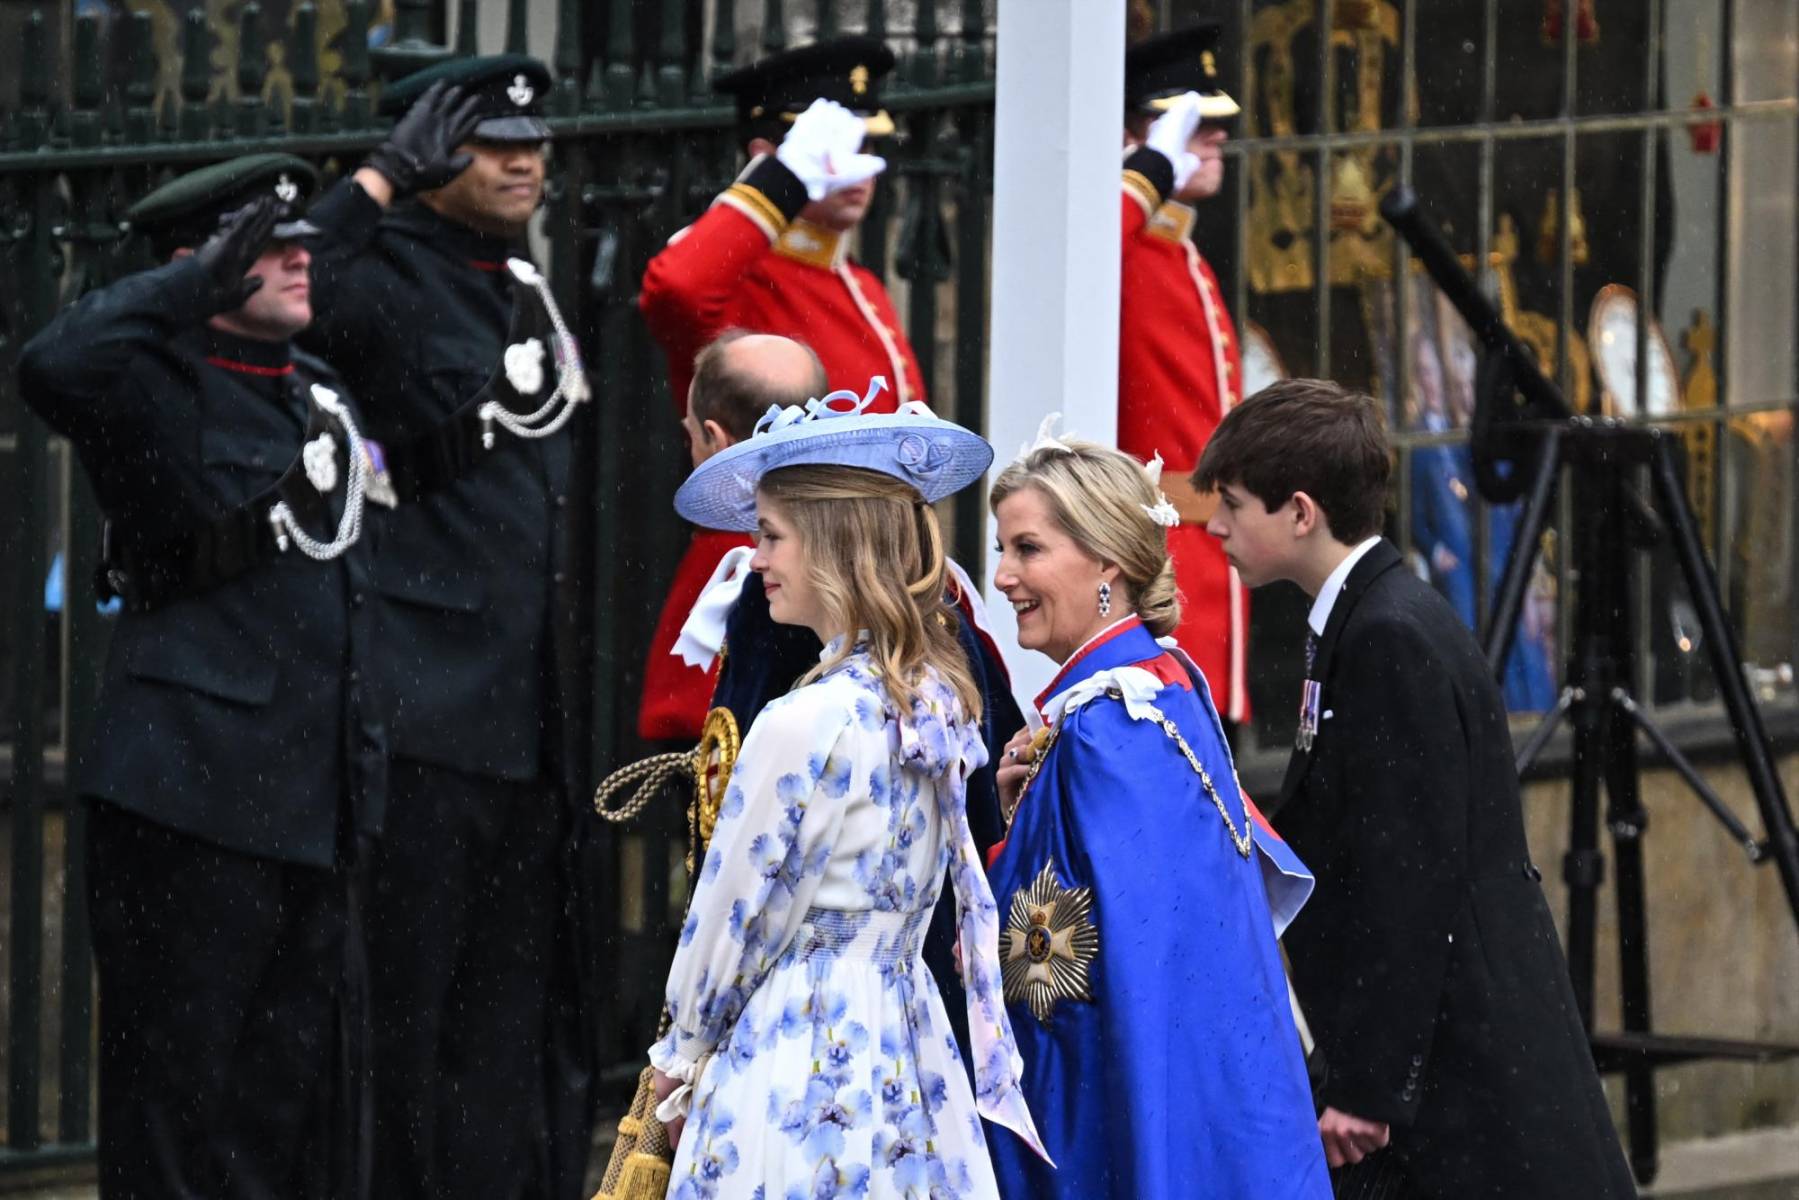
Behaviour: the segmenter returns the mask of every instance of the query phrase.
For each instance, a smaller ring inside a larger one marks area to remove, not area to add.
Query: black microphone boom
[[[1503,356],[1512,368],[1512,383],[1527,401],[1523,409],[1510,415],[1518,418],[1560,420],[1573,414],[1556,385],[1542,374],[1530,350],[1517,338],[1446,241],[1436,224],[1421,210],[1415,193],[1407,187],[1395,187],[1380,203],[1380,214],[1406,242],[1439,287],[1489,353]]]

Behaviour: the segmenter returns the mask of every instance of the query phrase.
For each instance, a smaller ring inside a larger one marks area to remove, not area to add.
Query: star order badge
[[[1040,1024],[1049,1025],[1057,1003],[1063,1000],[1089,1002],[1093,999],[1088,969],[1100,946],[1098,932],[1092,921],[1093,900],[1091,887],[1067,888],[1059,882],[1052,858],[1031,884],[1013,895],[1004,936],[1002,974],[1006,1002],[1027,1002]]]

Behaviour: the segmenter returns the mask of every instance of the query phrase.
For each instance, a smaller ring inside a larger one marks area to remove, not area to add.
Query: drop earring
[[[1109,616],[1112,607],[1111,588],[1109,581],[1101,581],[1098,590],[1098,610],[1101,617]]]

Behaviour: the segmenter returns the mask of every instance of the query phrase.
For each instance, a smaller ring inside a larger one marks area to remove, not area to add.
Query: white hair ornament
[[[1055,435],[1054,428],[1063,415],[1059,412],[1054,412],[1044,417],[1034,441],[1022,446],[1015,462],[1022,462],[1040,450],[1049,450],[1066,454],[1074,454],[1073,450]]]
[[[1165,462],[1157,451],[1150,462],[1143,468],[1156,493],[1159,503],[1152,505],[1138,504],[1152,522],[1164,528],[1171,528],[1179,526],[1181,522],[1179,514],[1167,496],[1160,490],[1160,483]]]

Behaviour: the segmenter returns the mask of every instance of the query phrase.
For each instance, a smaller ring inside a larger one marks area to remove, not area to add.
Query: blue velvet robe
[[[1131,718],[1122,701],[1101,696],[1068,713],[989,873],[1003,928],[1018,928],[1012,900],[1050,864],[1060,886],[1091,889],[1099,945],[1089,965],[1091,1000],[1061,999],[1045,1024],[1008,988],[1008,1011],[1025,1062],[1024,1089],[1055,1169],[1003,1128],[987,1126],[1001,1192],[1009,1200],[1194,1200],[1199,1197],[1327,1200],[1331,1191],[1264,883],[1264,854],[1240,854],[1200,779],[1158,723]],[[1153,702],[1176,726],[1208,771],[1240,834],[1250,822],[1210,696],[1176,681],[1155,694]],[[1162,661],[1162,675],[1186,678],[1135,619],[1086,646],[1050,687],[1057,694],[1103,670]]]

